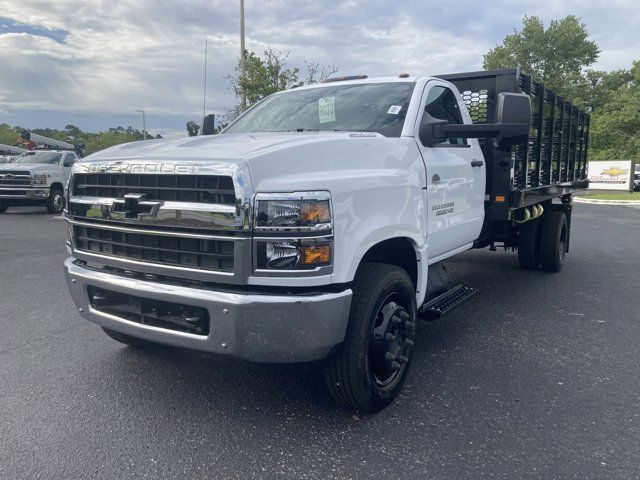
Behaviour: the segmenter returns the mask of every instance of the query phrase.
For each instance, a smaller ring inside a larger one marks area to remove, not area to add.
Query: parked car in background
[[[634,191],[640,191],[640,163],[639,163],[635,165],[634,178]]]

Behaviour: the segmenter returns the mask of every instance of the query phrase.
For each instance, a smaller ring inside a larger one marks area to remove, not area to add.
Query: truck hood
[[[136,142],[115,146],[86,157],[83,161],[106,160],[139,160],[143,159],[166,160],[187,159],[199,160],[234,161],[243,160],[249,162],[253,159],[266,156],[284,150],[304,146],[316,146],[339,140],[362,138],[365,134],[367,138],[385,137],[374,133],[326,132],[277,132],[273,133],[245,134],[222,134],[207,136],[191,137],[169,140],[162,139]]]
[[[7,164],[0,164],[0,174],[4,171],[27,171],[31,174],[40,174],[53,173],[57,172],[59,168],[57,165],[37,164],[21,163],[17,164],[13,163]]]
[[[330,179],[353,181],[364,176],[381,176],[390,169],[398,169],[404,161],[411,162],[418,154],[415,139],[407,137],[389,138],[376,133],[350,132],[293,132],[289,133],[224,134],[167,140],[151,140],[120,145],[95,153],[76,163],[73,170],[77,172],[99,167],[90,163],[114,162],[121,164],[138,164],[153,163],[156,168],[164,168],[166,164],[185,165],[198,171],[227,171],[240,169],[249,172],[251,182],[255,191],[275,191],[308,190],[319,188],[326,189]]]

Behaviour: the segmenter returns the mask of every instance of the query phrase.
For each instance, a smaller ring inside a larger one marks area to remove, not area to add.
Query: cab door
[[[484,218],[484,206],[486,166],[477,139],[449,139],[439,144],[428,147],[420,142],[418,132],[425,113],[453,124],[471,123],[467,110],[459,96],[448,83],[436,80],[432,80],[426,84],[422,99],[421,112],[416,127],[415,137],[424,160],[426,169],[426,183],[424,191],[426,198],[427,248],[429,263],[433,263],[451,254],[467,248],[479,236]]]

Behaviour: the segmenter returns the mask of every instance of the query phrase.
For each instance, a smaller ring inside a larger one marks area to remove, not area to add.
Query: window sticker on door
[[[335,97],[331,96],[318,99],[319,105],[318,104],[319,119],[319,123],[327,123],[336,121],[335,110],[335,105],[334,103]]]
[[[387,113],[390,114],[396,115],[399,114],[402,108],[402,106],[394,105],[390,107]]]

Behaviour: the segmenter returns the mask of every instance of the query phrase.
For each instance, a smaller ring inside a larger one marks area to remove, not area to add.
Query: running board
[[[418,313],[419,318],[427,320],[435,320],[440,318],[455,307],[476,293],[478,290],[470,287],[466,287],[462,285],[458,285],[433,299],[425,303],[419,308]]]

